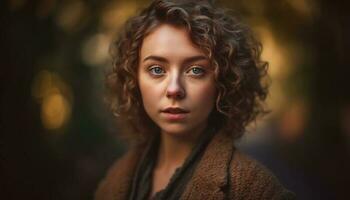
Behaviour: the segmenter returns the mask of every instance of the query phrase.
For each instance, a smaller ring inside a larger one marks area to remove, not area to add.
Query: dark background
[[[103,75],[111,64],[107,51],[109,43],[120,29],[126,18],[145,6],[150,1],[110,1],[104,0],[72,1],[42,0],[38,1],[20,0],[6,0],[0,2],[0,131],[0,199],[92,199],[95,188],[112,162],[124,152],[126,146],[117,139],[118,128],[114,124],[114,118],[105,105],[103,100],[104,90]],[[348,191],[350,183],[350,117],[349,84],[350,42],[349,37],[350,33],[349,18],[346,1],[334,0],[244,0],[227,1],[222,0],[217,3],[240,12],[245,22],[251,25],[264,45],[263,58],[270,61],[270,74],[272,82],[268,104],[272,112],[264,120],[260,120],[238,144],[242,150],[259,160],[272,170],[285,186],[296,193],[299,199],[348,199]]]

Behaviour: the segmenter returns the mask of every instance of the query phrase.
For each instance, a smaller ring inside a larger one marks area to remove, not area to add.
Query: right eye
[[[159,65],[155,65],[151,67],[150,66],[149,71],[152,75],[159,76],[163,75],[165,72],[162,67],[158,66]]]

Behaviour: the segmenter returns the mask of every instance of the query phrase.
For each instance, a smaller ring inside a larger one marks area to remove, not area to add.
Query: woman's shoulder
[[[106,174],[102,181],[99,184],[95,193],[95,199],[102,200],[113,199],[117,196],[124,195],[127,191],[132,180],[133,174],[136,168],[141,149],[139,148],[132,148],[127,151],[124,155],[115,161],[112,166],[108,169]],[[117,199],[123,199],[122,197]]]
[[[254,159],[249,156],[244,154],[240,151],[236,150],[233,155],[230,165],[231,189],[232,189],[231,193],[236,197],[233,199],[255,199],[255,197],[261,199],[295,199],[295,195],[291,192],[284,188],[275,175],[271,171]]]

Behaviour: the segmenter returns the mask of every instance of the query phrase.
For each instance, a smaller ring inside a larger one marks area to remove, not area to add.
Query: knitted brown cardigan
[[[294,194],[285,189],[278,181],[276,177],[263,166],[257,162],[237,151],[232,144],[232,139],[223,134],[216,134],[212,140],[208,145],[203,155],[196,168],[192,177],[189,181],[181,198],[185,200],[220,200],[226,199],[243,200],[250,200],[291,199],[295,199]],[[95,195],[95,200],[127,200],[132,181],[139,159],[144,149],[145,148],[139,147],[131,150],[113,165],[107,174],[106,178],[100,183]]]

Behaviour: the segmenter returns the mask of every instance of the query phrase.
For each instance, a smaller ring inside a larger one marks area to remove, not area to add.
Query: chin
[[[183,124],[179,124],[173,123],[175,124],[170,124],[162,125],[158,126],[160,127],[161,131],[171,135],[178,136],[182,136],[190,132],[191,132],[192,129],[190,127]]]

